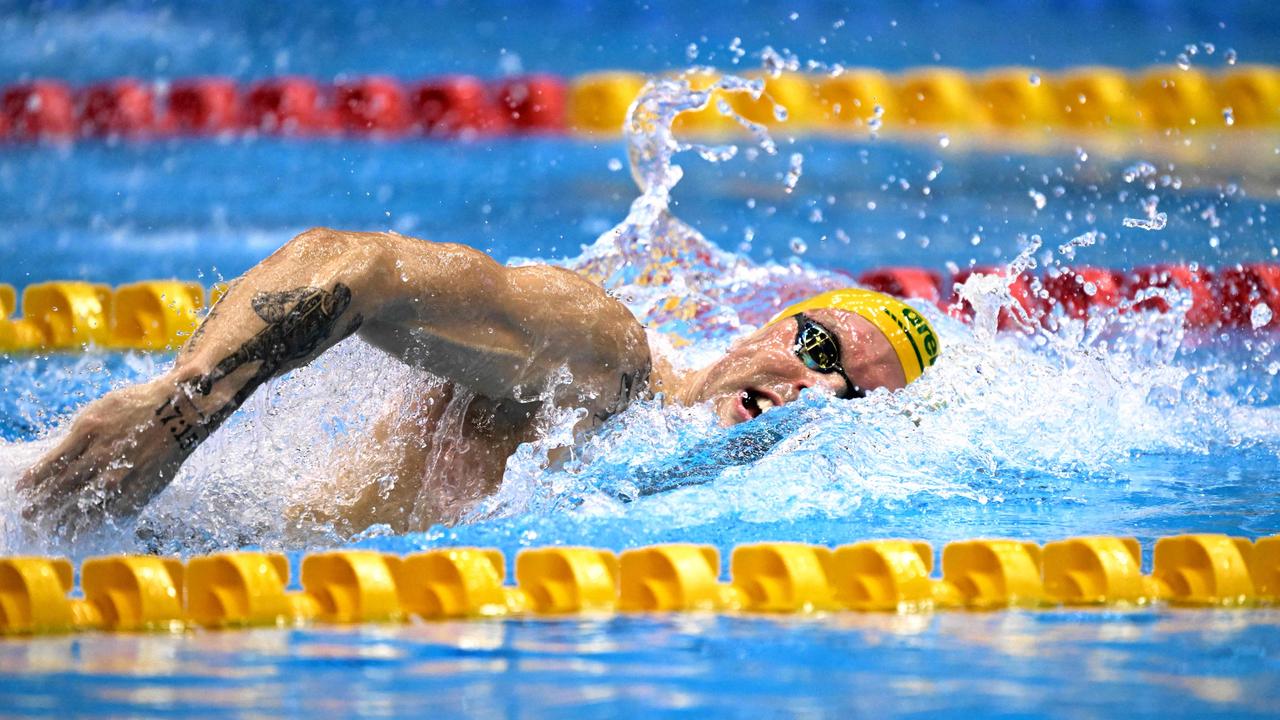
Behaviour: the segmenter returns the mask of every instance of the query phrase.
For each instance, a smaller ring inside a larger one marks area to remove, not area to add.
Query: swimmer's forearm
[[[235,282],[180,353],[168,380],[177,390],[176,401],[156,410],[173,419],[167,429],[182,442],[197,444],[264,382],[308,362],[358,329],[365,340],[397,357],[495,399],[536,397],[558,368],[568,368],[573,377],[574,403],[606,415],[643,386],[650,358],[643,331],[623,305],[573,272],[544,266],[506,268],[482,252],[460,245],[428,242],[392,234],[347,232],[318,229],[302,233]],[[174,411],[183,403],[191,405],[183,415]]]

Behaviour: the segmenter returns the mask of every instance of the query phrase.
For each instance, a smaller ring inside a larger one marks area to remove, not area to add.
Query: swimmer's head
[[[676,398],[687,403],[710,401],[723,424],[730,425],[749,420],[772,408],[793,401],[805,387],[819,389],[839,397],[858,398],[877,388],[899,389],[918,378],[936,359],[940,348],[936,333],[921,313],[894,297],[864,289],[845,289],[825,293],[788,307],[762,328],[734,344],[723,357],[694,375]]]

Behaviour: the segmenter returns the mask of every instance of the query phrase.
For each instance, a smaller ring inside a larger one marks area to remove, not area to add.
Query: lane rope
[[[335,136],[387,138],[549,134],[618,135],[628,107],[647,79],[643,73],[606,70],[567,78],[545,73],[492,80],[459,74],[407,82],[388,76],[344,77],[328,82],[301,76],[273,77],[246,84],[224,77],[197,77],[158,82],[124,77],[77,88],[56,79],[39,79],[10,85],[0,90],[0,139],[12,142],[68,142],[83,138],[163,139],[175,137],[277,135],[297,137]],[[1265,131],[1280,130],[1280,68],[1264,65],[1234,65],[1212,71],[1164,65],[1133,71],[1104,67],[1080,67],[1053,73],[1020,66],[970,72],[938,66],[893,73],[857,68],[830,75],[791,73],[759,77],[765,90],[760,100],[741,94],[725,94],[727,104],[748,120],[798,133],[864,137],[871,132],[958,131],[1001,137],[1014,133],[1085,135]],[[706,109],[678,117],[676,129],[696,135],[742,132],[738,122],[720,112],[715,97]],[[688,75],[693,86],[706,87],[715,75]],[[776,115],[773,100],[787,108],[785,120]]]
[[[1005,330],[1025,329],[1025,323],[1050,325],[1062,317],[1084,319],[1102,312],[1168,312],[1171,304],[1162,296],[1147,297],[1152,290],[1175,289],[1191,297],[1184,325],[1197,331],[1274,332],[1280,328],[1280,263],[1251,263],[1211,269],[1193,265],[1154,265],[1122,270],[1093,267],[1057,268],[1041,274],[1024,273],[1008,280],[1011,295],[1023,311],[1017,316],[1002,309],[999,324]],[[198,283],[170,280],[149,280],[115,287],[83,281],[59,281],[31,284],[22,290],[20,307],[16,288],[0,283],[0,353],[106,350],[172,351],[178,349],[196,328],[206,309],[205,299],[215,303],[226,287],[218,284],[208,290]],[[936,305],[957,318],[972,319],[972,307],[958,299],[954,288],[977,272],[1001,275],[1006,271],[996,267],[974,267],[944,278],[941,273],[921,267],[891,267],[868,270],[855,278],[861,285],[916,302]]]
[[[80,565],[80,595],[73,596],[73,567],[67,559],[46,557],[0,557],[0,635],[27,635],[94,630],[116,632],[367,623],[515,616],[600,616],[619,612],[810,613],[1026,609],[1091,606],[1142,608],[1167,605],[1206,608],[1262,608],[1280,604],[1280,535],[1252,541],[1218,534],[1195,534],[1161,538],[1154,544],[1151,574],[1143,575],[1141,549],[1137,539],[1107,536],[1074,538],[1043,544],[1006,538],[952,541],[941,552],[941,577],[934,576],[934,550],[927,542],[900,540],[871,540],[832,548],[798,543],[765,543],[736,546],[730,557],[730,581],[722,584],[719,552],[712,546],[668,544],[614,552],[588,547],[550,547],[520,551],[515,560],[515,585],[505,584],[505,559],[499,550],[476,548],[441,549],[401,556],[362,550],[339,550],[306,555],[301,561],[300,590],[291,589],[289,563],[283,554],[243,551],[195,557],[186,562],[172,558],[124,555],[89,558]]]

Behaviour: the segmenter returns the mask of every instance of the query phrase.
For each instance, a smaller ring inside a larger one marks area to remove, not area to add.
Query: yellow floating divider
[[[108,286],[78,281],[65,281],[33,284],[23,289],[22,300],[24,319],[39,327],[44,339],[43,346],[50,349],[69,349],[92,345],[106,346],[110,343],[111,290]]]
[[[963,601],[957,588],[948,581],[930,578],[933,567],[933,549],[928,543],[902,540],[884,540],[863,542],[839,547],[834,552],[830,566],[830,578],[835,600],[841,606],[850,610],[912,612],[960,606]]]
[[[1261,66],[1241,66],[1228,73],[1219,75],[1214,82],[1219,105],[1224,109],[1230,108],[1234,125],[1244,128],[1254,128],[1280,125],[1280,68]]]
[[[1246,540],[1223,535],[1199,534],[1159,539],[1155,547],[1153,576],[1166,590],[1165,596],[1172,603],[1186,605],[1210,605],[1229,606],[1245,604],[1256,599],[1256,590],[1249,571],[1248,557],[1253,554],[1254,546]]]
[[[803,130],[810,128],[820,116],[818,110],[820,94],[818,85],[808,76],[796,73],[785,73],[768,77],[753,75],[749,79],[758,79],[764,83],[764,90],[759,98],[753,98],[747,93],[731,93],[727,98],[730,105],[739,115],[753,122],[766,125],[784,125],[790,129]],[[784,110],[784,116],[781,120],[777,113]]]
[[[434,550],[401,557],[363,550],[329,551],[304,557],[301,566],[302,592],[287,592],[289,565],[282,554],[234,552],[194,558],[184,567],[178,560],[146,556],[118,556],[87,559],[80,570],[84,599],[70,597],[73,572],[65,558],[0,557],[0,635],[38,634],[98,629],[109,631],[181,631],[194,626],[215,629],[319,623],[344,624],[520,615],[596,615],[615,612],[711,612],[798,613],[856,611],[915,613],[954,608],[973,610],[1067,606],[1149,606],[1157,603],[1209,607],[1253,607],[1280,604],[1280,534],[1256,541],[1202,533],[1165,538],[1155,544],[1153,575],[1141,575],[1141,548],[1133,537],[1079,537],[1039,545],[1017,540],[972,540],[949,543],[942,551],[942,579],[933,577],[933,549],[925,542],[902,540],[863,541],[834,549],[799,543],[763,543],[738,546],[732,554],[730,584],[719,582],[719,554],[710,545],[670,544],[627,550],[621,556],[591,547],[544,548],[521,551],[516,560],[517,587],[504,585],[504,558],[498,550],[475,548]]]
[[[33,322],[15,317],[17,310],[17,293],[12,285],[0,284],[0,352],[11,351],[29,351],[38,349],[45,344],[44,331]]]
[[[185,614],[182,594],[184,567],[179,560],[147,556],[114,556],[88,559],[83,563],[81,584],[86,600],[97,608],[102,618],[102,628],[115,631],[180,630],[185,626]]]
[[[111,339],[112,344],[121,347],[146,350],[178,349],[194,331],[204,304],[204,289],[200,284],[175,281],[146,281],[118,287],[115,291]]]
[[[516,574],[518,586],[529,599],[529,610],[539,614],[595,613],[613,611],[616,605],[618,577],[618,558],[609,551],[590,548],[559,547],[526,550],[517,555]]]
[[[1159,584],[1141,574],[1141,550],[1137,540],[1133,538],[1101,537],[1086,537],[1047,543],[1043,551],[1043,571],[1045,592],[1051,600],[1068,605],[1105,605],[1121,603],[1145,604],[1159,598],[1161,594]]]
[[[812,111],[817,120],[817,126],[832,131],[868,131],[873,121],[883,123],[894,119],[898,110],[896,92],[885,74],[876,70],[856,69],[847,71],[835,76],[822,76],[816,79],[817,93],[817,107]]]
[[[1137,98],[1148,114],[1147,124],[1158,130],[1193,127],[1224,126],[1222,109],[1216,102],[1213,87],[1207,75],[1199,71],[1160,67],[1148,71],[1139,78],[1136,85]]]
[[[396,622],[405,618],[399,600],[393,566],[400,564],[400,559],[369,551],[337,551],[310,555],[303,560],[301,568],[301,580],[305,593],[314,600],[319,610],[316,619],[330,623]]]
[[[957,588],[966,606],[975,609],[993,609],[1005,607],[1037,607],[1047,603],[1041,576],[1041,549],[1035,543],[1012,540],[973,540],[949,543],[944,549],[942,563],[944,579]]]
[[[646,81],[644,74],[618,71],[587,74],[576,78],[570,86],[566,113],[569,126],[577,132],[616,135],[622,128],[630,105],[637,97]]]
[[[38,283],[26,287],[22,294],[23,317],[16,317],[16,293],[12,286],[0,285],[0,353],[82,349],[88,347],[145,350],[173,350],[181,346],[197,327],[204,305],[205,289],[197,283],[168,280],[154,280],[124,285],[114,290],[105,285],[76,281]]]
[[[12,285],[0,283],[0,321],[5,320],[16,314],[17,308],[17,296],[15,288]]]
[[[619,610],[631,612],[708,611],[740,607],[741,600],[732,588],[718,583],[719,567],[719,553],[713,546],[669,544],[625,551],[620,556],[620,579]]]
[[[718,135],[736,132],[742,129],[738,121],[722,113],[720,109],[720,101],[732,104],[734,97],[742,93],[726,93],[715,91],[706,107],[700,110],[683,112],[676,117],[672,127],[678,133]],[[688,72],[681,76],[686,79],[693,90],[706,90],[719,80],[721,76],[707,72]]]
[[[977,98],[987,119],[998,127],[1014,129],[1020,128],[1041,130],[1048,126],[1059,122],[1061,112],[1051,82],[1030,68],[1003,68],[991,72],[979,78],[976,88]]]
[[[311,595],[286,593],[289,565],[284,555],[253,552],[234,552],[195,558],[188,563],[186,577],[187,617],[200,626],[214,628],[283,625],[316,618],[322,611]]]
[[[504,586],[504,558],[498,550],[473,548],[460,548],[425,552],[406,557],[395,570],[400,602],[405,612],[429,619],[505,615],[524,611],[528,604],[526,595],[517,588]]]
[[[1280,602],[1280,535],[1259,539],[1254,545],[1248,559],[1249,572],[1259,599],[1268,602]]]
[[[93,606],[82,600],[70,599],[68,595],[72,588],[73,570],[70,562],[63,558],[13,557],[0,559],[0,635],[19,634],[44,634],[92,628],[101,625],[101,617]]]
[[[828,548],[798,543],[763,543],[736,547],[731,558],[732,585],[740,593],[742,610],[773,613],[788,612],[807,612],[834,608],[835,604],[828,576],[832,553]]]
[[[719,111],[723,101],[745,119],[777,128],[835,133],[912,130],[975,132],[1006,131],[1040,132],[1062,129],[1072,133],[1160,132],[1275,127],[1280,124],[1280,67],[1243,66],[1211,71],[1157,65],[1135,73],[1107,67],[1086,66],[1050,73],[1027,67],[1003,67],[973,74],[947,67],[924,67],[890,75],[874,69],[850,68],[834,74],[781,73],[775,76],[750,75],[764,84],[764,93],[756,100],[741,92],[717,93],[705,109],[681,114],[674,125],[678,132],[720,134],[740,131],[739,124]],[[643,85],[644,77],[628,71],[587,74],[571,82],[568,114],[570,129],[591,134],[618,132],[627,109]],[[683,74],[693,89],[705,89],[720,78],[712,71]],[[781,119],[776,112],[779,105],[787,110]]]
[[[926,128],[939,128],[943,126],[962,129],[985,122],[985,113],[980,105],[968,76],[960,71],[946,68],[929,68],[908,72],[898,78],[897,92],[901,121],[908,126]]]

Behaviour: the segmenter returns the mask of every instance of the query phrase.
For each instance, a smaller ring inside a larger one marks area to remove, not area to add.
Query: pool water
[[[992,335],[994,307],[968,326],[926,307],[944,342],[943,360],[910,389],[848,404],[813,394],[735,429],[718,429],[707,410],[639,402],[557,464],[546,461],[573,418],[546,417],[547,440],[520,448],[499,491],[458,525],[396,535],[376,526],[353,538],[282,522],[283,506],[359,443],[370,419],[427,379],[353,340],[261,391],[190,460],[175,482],[135,521],[70,545],[23,532],[11,484],[79,406],[110,389],[160,373],[170,358],[128,353],[0,357],[0,553],[200,552],[259,546],[290,553],[348,544],[399,553],[452,545],[497,546],[511,559],[522,547],[573,543],[617,550],[660,542],[713,543],[722,554],[751,541],[792,540],[833,545],[886,536],[944,542],[987,535],[1044,541],[1092,533],[1135,536],[1145,544],[1174,533],[1219,532],[1253,538],[1280,532],[1280,353],[1274,328],[1222,334],[1183,331],[1177,296],[1171,313],[1121,313],[1033,332]],[[0,148],[0,283],[79,278],[111,283],[170,276],[211,283],[240,273],[310,225],[386,230],[480,247],[506,263],[538,258],[592,272],[629,303],[677,365],[694,367],[770,316],[780,292],[831,287],[872,266],[911,265],[941,270],[1024,261],[1047,267],[1276,261],[1277,166],[1271,161],[1183,160],[1154,145],[1068,147],[1032,154],[927,138],[776,139],[776,155],[745,139],[737,156],[715,164],[678,149],[660,132],[630,140],[657,149],[661,162],[637,189],[624,139],[529,138],[464,142],[182,141]],[[901,716],[969,712],[1024,717],[1274,715],[1280,708],[1280,613],[1156,610],[886,616],[843,614],[800,618],[636,617],[147,636],[84,636],[0,641],[3,706],[22,714],[271,712],[394,715],[433,711],[501,716]],[[518,53],[528,69],[585,70],[607,64],[653,70],[683,65],[688,42],[728,55],[729,36],[700,41],[699,22],[660,14],[679,28],[650,51],[635,22],[607,50],[570,42],[563,57],[503,28],[527,10],[445,7],[439,17],[477,25],[492,20],[520,51],[471,50],[427,66],[419,55],[317,51],[305,38],[330,38],[348,21],[371,41],[404,7],[365,19],[346,4],[308,21],[249,20],[227,40],[180,52],[176,29],[209,20],[194,4],[163,13],[130,5],[92,4],[75,12],[12,13],[0,33],[70,44],[86,35],[116,49],[100,65],[60,52],[31,61],[0,53],[0,67],[79,80],[138,70],[137,58],[169,57],[166,72],[226,72],[243,78],[278,72],[475,70]],[[960,11],[848,18],[875,41],[845,43],[841,60],[895,67],[939,56],[963,66],[1009,63],[1157,62],[1192,41],[1230,42],[1255,62],[1280,60],[1271,5],[1228,2],[1223,23],[1175,3],[1160,22],[1133,32],[1130,11],[1074,7],[1032,16],[966,6]],[[818,3],[800,9],[743,11],[717,29],[745,22],[757,47],[785,38],[826,62],[834,58],[816,39],[843,13]],[[955,18],[990,29],[1005,21],[1031,38],[1062,18],[1082,42],[956,44],[955,34],[926,32]],[[622,259],[639,247],[667,249],[679,259],[674,286],[642,286]],[[1170,220],[1161,231],[1124,227],[1153,198]],[[662,312],[671,294],[698,307],[697,324]],[[152,36],[119,39],[134,15],[151,20]],[[804,170],[793,190],[785,178],[797,153]],[[1258,158],[1280,151],[1263,136]],[[409,22],[405,43],[425,29]]]
[[[52,716],[67,708],[92,709],[105,714],[187,717],[224,714],[517,717],[815,717],[974,715],[1064,718],[1273,716],[1280,701],[1274,658],[1280,646],[1280,614],[1169,610],[1137,613],[1050,611],[926,616],[863,614],[824,618],[628,617],[596,620],[443,622],[404,628],[257,630],[181,638],[141,635],[74,637],[0,643],[0,669],[21,680],[2,689],[8,712]]]

